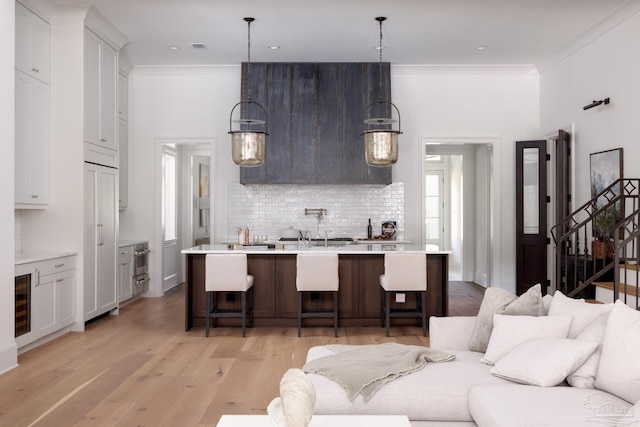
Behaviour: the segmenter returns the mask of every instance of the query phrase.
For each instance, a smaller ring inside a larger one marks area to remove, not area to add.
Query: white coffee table
[[[309,427],[411,427],[407,416],[393,415],[316,415],[312,417]],[[216,427],[272,427],[267,415],[222,415]]]

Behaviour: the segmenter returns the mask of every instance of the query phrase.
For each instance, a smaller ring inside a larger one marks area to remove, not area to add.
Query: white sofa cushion
[[[638,420],[639,414],[634,414],[633,406],[624,400],[609,393],[563,386],[545,388],[511,383],[507,385],[484,385],[471,388],[469,396],[469,411],[479,427],[574,427],[613,425],[624,425],[613,423],[619,419],[618,413],[627,413],[627,421]]]
[[[596,388],[610,392],[630,402],[636,402],[640,400],[640,355],[640,311],[634,310],[618,299],[615,304],[607,323],[600,361],[595,381]]]
[[[610,313],[606,313],[601,315],[582,331],[576,338],[576,340],[594,341],[598,343],[598,347],[594,353],[588,358],[586,362],[575,371],[567,377],[567,382],[574,387],[595,389],[595,378],[597,371],[602,350],[602,344],[604,340],[605,332]]]
[[[529,289],[528,291],[519,297],[506,290],[499,288],[488,288],[485,292],[479,311],[476,324],[469,343],[469,349],[474,351],[485,352],[488,345],[494,324],[493,319],[494,314],[524,315],[537,316],[543,309],[541,290],[541,286],[538,284]]]
[[[316,389],[316,414],[326,415],[337,414],[347,415],[370,414],[407,415],[410,420],[443,421],[453,421],[468,422],[473,421],[468,410],[468,394],[471,387],[481,384],[510,384],[505,380],[488,374],[489,367],[478,362],[482,353],[467,351],[453,351],[457,359],[450,362],[427,364],[422,370],[397,379],[384,385],[366,404],[361,396],[350,402],[345,392],[338,384],[321,375],[307,374]],[[307,361],[333,354],[326,346],[318,346],[310,349],[307,355]]]
[[[493,331],[485,354],[481,361],[486,364],[493,365],[502,357],[517,345],[533,338],[566,338],[570,327],[572,317],[570,315],[562,316],[515,316],[495,314]]]
[[[565,338],[534,338],[518,345],[497,361],[494,367],[490,369],[491,374],[520,383],[545,387],[549,387],[557,385],[564,381],[567,376],[583,364],[598,346],[598,342],[588,341],[582,341]]]
[[[573,317],[568,337],[575,338],[592,322],[604,313],[610,313],[613,308],[613,303],[603,304],[594,304],[585,302],[584,299],[575,299],[567,297],[560,291],[556,291],[553,297],[550,305],[548,315],[550,316],[571,314]]]

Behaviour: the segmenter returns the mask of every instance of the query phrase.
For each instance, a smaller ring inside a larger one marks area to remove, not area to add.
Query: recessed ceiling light
[[[278,46],[273,45],[271,46],[266,47],[271,50],[277,50],[281,48],[282,47]]]
[[[489,47],[485,45],[479,45],[474,48],[477,50],[485,50]]]
[[[179,46],[175,45],[174,45],[167,46],[167,49],[172,50],[179,50],[180,48]]]

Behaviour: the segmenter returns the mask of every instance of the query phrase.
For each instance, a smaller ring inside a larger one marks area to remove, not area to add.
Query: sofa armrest
[[[475,327],[477,316],[464,316],[442,317],[431,316],[429,320],[429,331],[430,347],[443,350],[469,350],[468,345]]]

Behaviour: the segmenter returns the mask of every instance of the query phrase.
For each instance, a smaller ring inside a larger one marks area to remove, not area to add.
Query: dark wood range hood
[[[384,100],[391,101],[390,76],[390,63],[368,63],[252,63],[249,78],[250,89],[247,84],[247,63],[242,63],[241,99],[246,100],[249,92],[252,100],[263,105],[267,112],[268,135],[266,142],[266,157],[264,165],[250,168],[240,167],[240,183],[246,184],[391,184],[391,167],[370,167],[365,163],[362,133],[366,106],[380,98],[379,72],[382,67],[382,96]],[[387,110],[380,114],[390,114]]]

